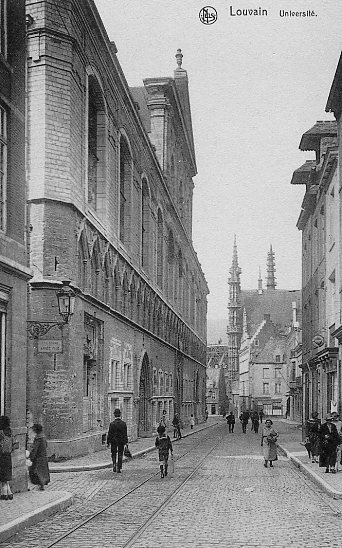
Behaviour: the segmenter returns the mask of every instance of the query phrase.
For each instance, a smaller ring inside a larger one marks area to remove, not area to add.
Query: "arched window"
[[[179,249],[178,251],[177,264],[178,262],[177,281],[177,287],[176,294],[177,302],[178,306],[183,308],[184,307],[183,298],[183,257],[181,249]]]
[[[130,152],[127,141],[123,135],[121,135],[120,144],[120,225],[119,236],[122,243],[129,246],[130,240],[131,216],[132,171],[132,161]]]
[[[128,296],[129,292],[128,281],[126,271],[123,278],[122,291],[122,305],[121,310],[122,314],[127,315],[128,311],[128,307],[127,309],[128,303]]]
[[[179,182],[178,201],[178,207],[180,218],[183,219],[184,209],[184,195],[183,182],[181,181]]]
[[[87,258],[85,252],[85,248],[82,237],[81,237],[78,243],[78,285],[82,291],[86,289],[87,281]]]
[[[173,301],[174,295],[174,259],[175,255],[174,246],[174,239],[173,234],[171,229],[169,229],[168,236],[168,298]]]
[[[104,216],[104,206],[105,202],[104,198],[105,182],[105,161],[106,155],[105,151],[106,143],[106,127],[105,105],[101,88],[96,78],[91,74],[88,79],[88,182],[88,205],[97,212],[100,216]]]
[[[164,256],[163,233],[163,219],[162,214],[160,209],[158,209],[157,224],[157,284],[162,290],[163,286],[163,272]]]
[[[99,277],[99,273],[98,258],[95,249],[94,249],[91,260],[91,292],[94,297],[98,296]]]
[[[144,269],[148,271],[150,264],[150,253],[151,249],[150,238],[150,228],[151,224],[150,219],[151,219],[150,212],[150,196],[148,186],[145,178],[142,182],[141,203],[141,264]]]
[[[114,309],[118,309],[119,291],[119,275],[116,268],[115,267],[113,278],[113,282],[112,301],[112,305]]]
[[[107,304],[109,305],[111,301],[111,297],[110,293],[111,289],[110,277],[109,258],[107,253],[105,260],[104,267],[103,292],[103,301]]]

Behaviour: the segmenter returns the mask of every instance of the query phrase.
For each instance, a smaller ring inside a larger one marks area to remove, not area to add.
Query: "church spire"
[[[270,246],[270,251],[268,252],[267,261],[267,280],[266,282],[267,290],[274,289],[275,289],[276,286],[275,275],[276,268],[275,270],[275,255],[272,249],[272,243]]]
[[[228,283],[235,282],[239,283],[240,285],[240,280],[241,268],[239,267],[238,260],[237,246],[236,239],[236,235],[234,235],[233,253],[232,264],[231,268],[229,270],[230,275]]]
[[[229,270],[229,277],[228,282],[229,288],[228,311],[228,324],[227,328],[228,342],[228,376],[230,381],[235,381],[238,377],[238,358],[242,331],[240,323],[239,311],[240,309],[240,295],[241,291],[240,282],[241,268],[239,267],[237,250],[236,235],[234,235],[232,266]]]
[[[259,270],[258,287],[258,294],[262,294],[263,293],[262,282],[263,281],[261,277],[261,270],[259,265]]]

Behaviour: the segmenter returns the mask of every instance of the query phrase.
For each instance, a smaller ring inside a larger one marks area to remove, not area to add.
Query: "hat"
[[[119,417],[121,414],[121,412],[119,408],[116,408],[114,411],[114,415],[115,417]]]

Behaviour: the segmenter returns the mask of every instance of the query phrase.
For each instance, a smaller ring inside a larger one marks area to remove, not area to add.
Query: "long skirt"
[[[36,485],[46,485],[50,482],[50,478],[47,458],[37,458],[32,464],[29,470],[29,476],[32,483]]]
[[[337,450],[336,448],[331,450],[326,451],[322,450],[319,457],[319,466],[328,468],[330,465],[330,467],[334,467],[336,463],[337,454]]]
[[[312,433],[309,435],[309,439],[311,446],[311,454],[313,457],[317,457],[319,454],[319,449],[320,439],[317,433]]]
[[[4,482],[11,481],[12,479],[12,459],[11,454],[0,454],[0,482]]]
[[[277,444],[274,442],[269,443],[265,441],[263,444],[263,451],[264,459],[266,460],[273,461],[278,460],[277,451]]]

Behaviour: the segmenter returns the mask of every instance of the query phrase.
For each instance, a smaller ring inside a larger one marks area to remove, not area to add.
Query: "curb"
[[[322,478],[302,462],[294,455],[285,448],[278,443],[279,450],[283,452],[290,461],[307,477],[314,483],[319,487],[329,496],[335,499],[342,499],[342,492],[336,490],[325,482]]]
[[[67,492],[60,492],[61,496],[58,500],[48,503],[41,507],[23,515],[17,518],[6,525],[0,526],[0,543],[2,543],[17,533],[22,531],[25,528],[36,524],[47,517],[53,514],[63,510],[70,506],[74,500],[74,495]]]
[[[108,468],[112,468],[112,460],[103,463],[95,464],[76,465],[64,466],[58,466],[58,462],[54,465],[56,463],[51,463],[49,469],[50,473],[78,472],[99,470]],[[132,455],[132,459],[123,458],[123,463],[133,459],[141,457],[157,448],[153,445],[137,452]],[[196,433],[212,427],[220,423],[216,422],[209,425],[203,426],[203,427],[189,432],[182,435],[182,438],[185,438]],[[178,441],[173,437],[172,442]]]

